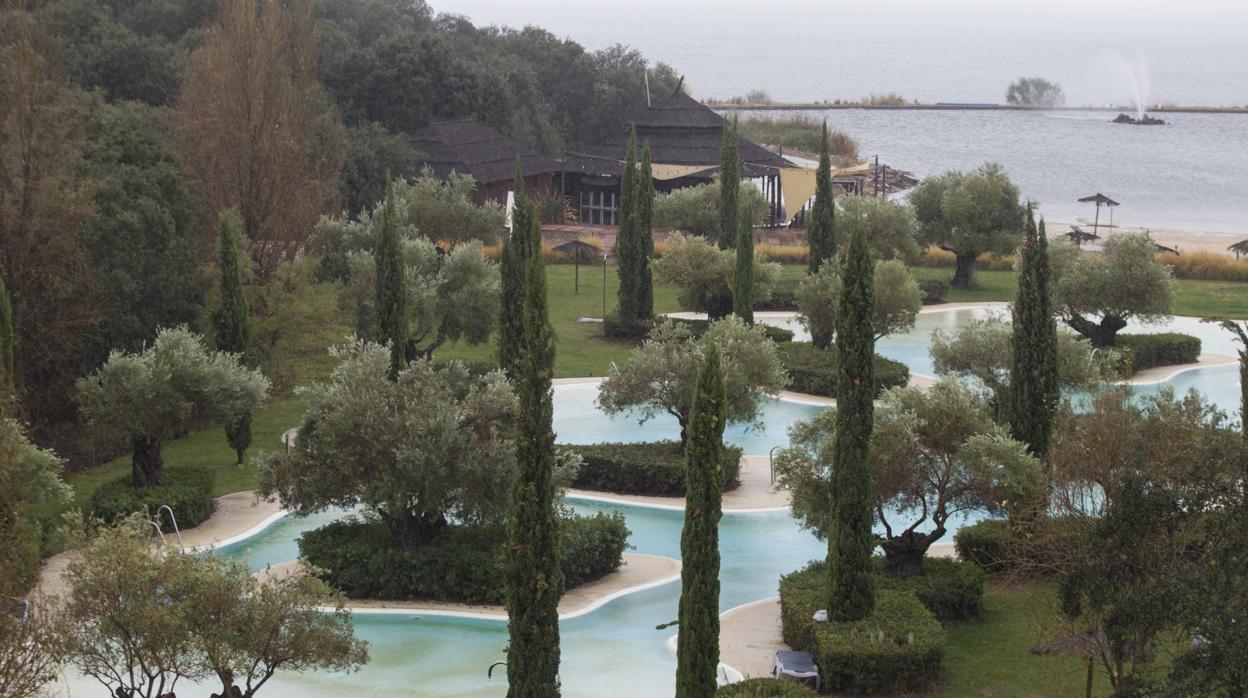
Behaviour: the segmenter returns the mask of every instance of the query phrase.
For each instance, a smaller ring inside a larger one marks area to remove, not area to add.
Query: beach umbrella
[[[1112,223],[1112,209],[1120,204],[1099,192],[1093,195],[1079,198],[1077,202],[1086,203],[1094,203],[1096,207],[1096,216],[1094,220],[1094,234],[1099,226],[1099,211],[1102,206],[1109,207],[1111,212],[1111,225]]]
[[[1231,245],[1226,249],[1235,253],[1237,261],[1241,255],[1248,255],[1248,238],[1237,243]]]
[[[551,250],[557,253],[573,257],[575,266],[575,278],[574,293],[579,293],[579,263],[582,259],[587,260],[595,259],[602,253],[597,246],[578,239],[574,239],[556,246]]]
[[[1087,668],[1086,693],[1087,698],[1092,698],[1095,661],[1101,654],[1101,648],[1106,646],[1106,637],[1103,631],[1098,628],[1087,630],[1083,632],[1064,635],[1044,643],[1036,645],[1030,648],[1031,653],[1037,655],[1052,655],[1083,658],[1086,662]]]

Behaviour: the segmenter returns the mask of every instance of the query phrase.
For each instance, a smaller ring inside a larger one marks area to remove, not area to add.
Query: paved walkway
[[[561,619],[574,618],[592,611],[616,598],[666,584],[677,582],[680,577],[681,564],[678,560],[660,556],[625,552],[623,563],[619,570],[595,581],[568,590],[560,601],[559,614]],[[346,607],[357,613],[404,613],[464,617],[504,621],[508,620],[504,606],[423,601],[412,602],[351,599]],[[294,561],[276,565],[256,573],[259,579],[278,578],[296,573],[302,563]]]

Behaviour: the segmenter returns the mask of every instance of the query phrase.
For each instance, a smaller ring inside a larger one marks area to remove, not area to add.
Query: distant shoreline
[[[940,103],[894,104],[844,103],[840,104],[815,102],[781,102],[750,104],[723,102],[710,100],[703,103],[717,111],[819,111],[860,109],[864,110],[931,111],[1021,111],[1052,112],[1057,111],[1111,113],[1134,113],[1137,109],[1133,106],[1034,107],[1030,106],[984,103]],[[1161,106],[1148,108],[1146,113],[1183,113],[1248,115],[1248,107],[1174,106]]]

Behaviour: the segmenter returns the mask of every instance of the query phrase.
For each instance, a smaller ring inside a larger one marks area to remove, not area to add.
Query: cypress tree
[[[11,402],[15,393],[15,344],[11,305],[3,275],[0,273],[0,418],[10,413]]]
[[[639,282],[638,312],[641,319],[652,319],[654,315],[653,280],[650,262],[654,255],[653,224],[653,209],[655,198],[655,189],[652,168],[651,150],[648,142],[644,145],[639,185],[639,224],[643,246],[643,253],[640,260],[642,271]]]
[[[408,314],[405,269],[395,207],[393,184],[387,177],[387,192],[376,236],[374,251],[376,270],[376,304],[377,322],[376,335],[379,340],[390,344],[391,358],[389,373],[391,379],[396,381],[400,371],[406,366],[406,345],[408,337]]]
[[[747,205],[743,218],[740,222],[738,238],[736,246],[736,263],[733,292],[734,313],[749,325],[754,323],[753,309],[754,299],[753,284],[754,244],[752,218],[753,208]]]
[[[515,201],[512,217],[512,230],[504,242],[500,263],[502,300],[500,306],[499,339],[499,365],[515,381],[523,339],[523,316],[525,285],[524,276],[532,242],[530,238],[531,226],[536,218],[531,200],[525,195],[523,179],[521,173],[521,159],[517,157],[513,188]],[[540,249],[540,236],[536,247]]]
[[[1004,415],[1008,420],[1013,437],[1028,446],[1033,455],[1043,459],[1047,454],[1060,393],[1057,377],[1057,331],[1049,287],[1050,274],[1043,220],[1038,231],[1030,205],[1027,212],[1025,237],[1022,250],[1018,292],[1013,309],[1011,377]]]
[[[850,240],[842,274],[843,281],[836,324],[836,346],[838,354],[838,395],[830,488],[831,505],[828,544],[828,563],[829,585],[827,607],[829,621],[858,621],[871,614],[874,606],[874,593],[870,570],[874,541],[872,530],[871,471],[868,460],[870,436],[872,432],[875,385],[873,372],[874,332],[873,324],[874,304],[873,290],[874,264],[866,238],[861,231],[855,231]]]
[[[517,467],[511,490],[511,503],[507,523],[507,601],[510,641],[507,664],[509,698],[545,698],[559,696],[558,675],[560,648],[557,606],[563,592],[563,578],[557,555],[559,519],[555,501],[552,379],[555,355],[555,336],[549,321],[544,263],[540,254],[532,254],[526,262],[522,347],[518,366]],[[534,216],[529,220],[531,250],[540,247],[541,226]]]
[[[617,293],[617,314],[621,322],[631,323],[641,318],[639,304],[644,248],[640,226],[640,196],[636,157],[636,133],[634,129],[630,138],[621,183],[621,202],[619,224],[616,245],[617,267],[619,282]]]
[[[724,484],[722,461],[725,392],[718,348],[711,344],[707,349],[698,378],[689,422],[686,452],[686,507],[681,539],[681,594],[679,603],[676,698],[703,698],[715,694],[719,654],[719,629],[720,555],[718,541],[718,525],[722,512],[722,491]]]
[[[238,254],[239,225],[231,212],[221,214],[219,225],[218,254],[220,304],[213,315],[214,339],[218,350],[242,355],[247,351],[249,332],[248,307],[243,289]],[[228,443],[235,451],[238,463],[242,463],[247,449],[252,441],[250,412],[245,412],[223,422]]]
[[[822,129],[819,163],[816,174],[816,196],[810,211],[810,218],[807,229],[807,234],[809,249],[809,270],[811,274],[817,273],[824,263],[835,258],[836,252],[835,229],[835,208],[827,125],[825,120]]]
[[[721,150],[720,183],[720,226],[719,245],[720,249],[731,249],[735,244],[739,229],[738,221],[739,215],[739,192],[740,180],[737,126],[735,114],[731,128],[725,120]]]

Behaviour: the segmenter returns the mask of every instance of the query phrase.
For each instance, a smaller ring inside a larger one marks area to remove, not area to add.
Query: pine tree
[[[814,275],[824,263],[835,258],[836,252],[835,229],[835,208],[827,125],[825,120],[822,129],[819,163],[816,174],[816,190],[815,199],[810,211],[810,218],[807,229],[807,235],[809,247],[809,272]]]
[[[0,274],[0,417],[8,415],[12,412],[11,406],[15,393],[15,342],[13,325],[12,310],[3,274]]]
[[[739,194],[740,180],[737,125],[735,114],[731,127],[725,122],[723,129],[723,139],[721,149],[720,184],[720,226],[719,245],[720,249],[731,249],[735,244],[739,229],[738,221],[739,213]]]
[[[722,512],[722,491],[724,484],[722,465],[725,391],[718,348],[712,344],[707,349],[698,378],[688,430],[688,444],[686,448],[686,497],[685,516],[681,539],[681,594],[679,603],[676,694],[677,698],[703,698],[715,694],[719,653],[719,628],[720,556],[718,540],[718,525]]]
[[[507,663],[508,698],[546,698],[559,696],[558,673],[560,654],[558,604],[563,592],[563,578],[557,555],[559,518],[555,502],[552,380],[555,355],[555,336],[549,321],[544,263],[540,254],[531,254],[526,264],[522,348],[518,366],[517,467],[511,490],[511,505],[507,521],[507,601],[510,641]],[[541,229],[536,217],[529,218],[531,249],[540,249]],[[514,229],[513,238],[521,231]]]
[[[532,242],[529,238],[532,224],[536,218],[532,202],[524,191],[524,184],[521,172],[521,159],[517,157],[513,188],[515,201],[512,216],[512,230],[504,244],[500,261],[502,299],[500,310],[499,333],[499,364],[509,377],[516,379],[523,338],[523,316],[525,285],[524,276]],[[537,246],[540,249],[540,237]]]
[[[239,226],[233,212],[226,212],[221,215],[219,223],[218,258],[220,304],[213,315],[214,341],[218,350],[242,355],[247,351],[249,332],[248,307],[242,284],[242,278],[239,266]],[[246,412],[224,422],[224,427],[228,443],[235,451],[238,464],[242,463],[247,449],[252,441],[250,412]]]
[[[643,148],[639,188],[639,210],[640,230],[644,249],[641,261],[641,272],[638,306],[640,318],[648,320],[654,318],[653,278],[650,263],[654,255],[653,224],[653,209],[655,198],[655,189],[652,168],[651,150],[648,141]]]
[[[836,346],[838,354],[838,395],[830,488],[831,503],[828,542],[828,572],[830,581],[827,605],[829,621],[852,621],[868,617],[874,608],[874,595],[870,569],[874,540],[872,530],[871,471],[868,459],[870,438],[873,426],[873,404],[875,385],[873,372],[874,332],[873,324],[874,304],[873,292],[874,264],[866,238],[860,230],[851,236],[842,274],[843,283],[836,324]]]
[[[636,133],[634,129],[630,138],[621,183],[621,202],[619,224],[616,244],[617,270],[619,281],[617,296],[617,314],[620,322],[631,323],[640,318],[639,300],[641,285],[641,272],[644,261],[644,244],[641,231],[640,200],[640,185],[636,162]]]
[[[742,218],[736,246],[736,264],[733,291],[734,314],[751,326],[754,321],[753,306],[754,302],[753,273],[754,260],[753,209],[747,205]]]
[[[398,374],[406,365],[406,347],[408,336],[408,315],[405,270],[396,212],[393,184],[387,177],[387,192],[377,232],[374,253],[376,268],[376,287],[377,339],[390,344],[391,360],[389,374],[392,380],[397,380]]]
[[[1013,310],[1013,330],[1011,376],[1005,412],[1013,437],[1028,446],[1033,455],[1043,459],[1047,454],[1060,394],[1057,379],[1057,331],[1049,287],[1049,268],[1043,219],[1038,230],[1030,205],[1027,211],[1025,238],[1022,249],[1018,293]]]

